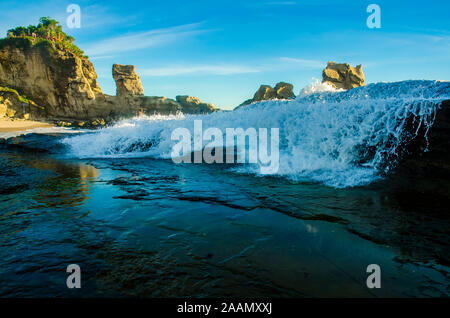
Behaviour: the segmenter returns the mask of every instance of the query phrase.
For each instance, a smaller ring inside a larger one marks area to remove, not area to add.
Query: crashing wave
[[[312,84],[306,86],[302,89],[296,99],[300,99],[308,95],[315,94],[313,93],[334,92],[342,92],[346,90],[342,89],[338,89],[333,86],[329,83],[327,82],[323,82],[316,78],[312,79],[314,80]]]
[[[317,181],[333,187],[344,187],[368,184],[390,170],[394,166],[402,147],[422,129],[428,130],[432,125],[437,111],[442,101],[450,98],[450,83],[442,81],[404,81],[402,82],[372,84],[347,91],[339,91],[324,87],[311,87],[304,89],[300,96],[294,100],[274,100],[258,102],[231,112],[220,112],[204,115],[192,115],[160,116],[128,120],[95,132],[65,138],[62,142],[69,147],[69,155],[78,158],[108,158],[149,156],[159,158],[170,158],[172,147],[176,142],[171,140],[171,134],[174,129],[181,127],[193,130],[193,121],[201,118],[204,128],[215,127],[224,130],[228,128],[279,128],[280,136],[280,160],[277,175],[300,181],[304,180]],[[242,172],[258,173],[258,166],[246,164],[233,169]],[[408,127],[412,118],[415,126],[413,133]]]

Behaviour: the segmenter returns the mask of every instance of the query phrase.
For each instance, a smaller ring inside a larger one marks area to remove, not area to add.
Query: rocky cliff
[[[336,88],[343,89],[349,89],[365,85],[365,78],[362,69],[362,64],[355,67],[350,66],[348,63],[339,64],[334,62],[328,62],[327,67],[323,71],[322,76],[323,80],[322,82],[330,84]]]
[[[206,113],[218,110],[211,104],[206,104],[193,97],[181,99],[182,103],[165,97],[144,96],[144,91],[139,77],[133,65],[125,65],[113,64],[113,77],[116,82],[117,90],[117,96],[104,95],[97,81],[97,75],[93,65],[88,58],[59,48],[53,43],[49,41],[38,41],[25,37],[0,39],[0,89],[0,115],[15,118],[25,118],[50,121],[79,123],[83,125],[87,122],[96,125],[113,121],[120,118],[135,116],[139,113],[152,114],[167,114],[181,111],[187,113]]]
[[[34,46],[32,41],[26,38],[4,39],[0,44],[0,86],[11,88],[21,93],[32,98],[34,102],[42,107],[42,111],[37,112],[31,111],[31,116],[40,119],[47,118],[68,117],[79,119],[95,116],[89,113],[90,106],[106,101],[97,82],[97,76],[91,62],[86,58],[80,57],[70,52],[58,50],[49,42],[41,42]]]

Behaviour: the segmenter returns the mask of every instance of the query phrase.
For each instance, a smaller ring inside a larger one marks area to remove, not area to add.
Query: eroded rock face
[[[144,96],[139,99],[141,99],[140,108],[146,115],[161,114],[167,115],[168,114],[175,114],[183,110],[180,104],[174,100],[166,97],[148,96]]]
[[[135,65],[127,65],[113,64],[113,77],[115,81],[116,85],[116,97],[139,96],[144,96],[144,90],[140,79],[138,75],[135,70]]]
[[[16,118],[23,117],[24,113],[22,110],[22,103],[19,99],[17,95],[12,92],[10,92],[0,91],[0,118]]]
[[[77,118],[86,117],[86,109],[92,104],[101,102],[104,97],[97,81],[97,75],[91,62],[86,58],[81,58],[69,52],[65,52],[54,49],[49,45],[29,47],[16,47],[8,45],[0,49],[0,85],[16,89],[33,98],[36,103],[44,107],[46,116],[53,117],[63,116]]]
[[[257,92],[255,94],[253,98],[253,102],[257,101],[268,100],[277,98],[276,92],[271,86],[267,85],[261,85]]]
[[[291,99],[295,98],[295,94],[293,92],[293,85],[289,83],[284,82],[280,82],[278,83],[277,83],[274,89],[276,92],[277,98],[280,99]]]
[[[157,114],[174,114],[180,111],[187,113],[208,113],[216,110],[212,104],[204,103],[193,97],[180,98],[183,104],[167,97],[143,96],[144,92],[140,79],[135,70],[135,66],[114,64],[113,69],[113,74],[117,87],[117,97],[103,94],[97,82],[97,76],[93,64],[85,57],[80,57],[72,53],[56,49],[51,43],[33,46],[29,40],[22,38],[18,38],[0,46],[0,84],[5,90],[0,90],[0,116],[15,118],[23,118],[59,122],[69,126],[83,126],[87,123],[92,126],[100,126],[122,118],[132,117],[142,113],[150,115]],[[21,101],[22,96],[17,91],[33,100],[32,104]]]
[[[295,98],[295,94],[293,92],[293,85],[289,83],[283,82],[278,82],[273,89],[270,85],[261,85],[257,92],[253,95],[255,96],[251,99],[247,100],[236,108],[240,107],[259,101],[275,99],[291,99]]]
[[[181,105],[183,114],[184,113],[201,114],[214,112],[218,110],[216,108],[213,104],[209,103],[205,103],[203,102],[199,99],[195,97],[184,95],[178,95],[180,96],[176,96],[176,101]]]
[[[349,89],[365,85],[365,78],[362,69],[362,64],[355,67],[350,66],[348,63],[339,64],[334,62],[328,62],[327,67],[323,70],[322,77],[323,78],[322,82],[330,84],[336,88],[341,89]]]

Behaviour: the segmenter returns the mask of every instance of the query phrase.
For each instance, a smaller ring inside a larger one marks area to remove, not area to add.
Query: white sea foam
[[[319,83],[303,90],[300,96],[293,101],[279,100],[265,101],[249,105],[232,112],[220,112],[204,115],[154,116],[123,121],[113,126],[90,133],[67,137],[63,141],[69,148],[69,155],[80,158],[131,157],[149,156],[159,158],[169,158],[175,141],[171,141],[171,132],[178,127],[184,127],[193,131],[193,119],[202,119],[204,129],[214,126],[223,130],[227,128],[280,128],[280,166],[277,174],[295,180],[306,180],[317,181],[335,187],[346,187],[367,184],[378,178],[381,171],[387,171],[392,166],[385,161],[392,161],[405,141],[404,130],[407,118],[414,116],[418,126],[428,127],[432,125],[436,112],[442,100],[450,99],[450,83],[439,81],[405,81],[403,82],[373,84],[343,92],[325,87]],[[242,172],[258,173],[260,167],[253,165],[242,165],[233,169]]]
[[[317,78],[313,78],[313,83],[310,83],[312,84],[306,86],[302,89],[296,99],[300,99],[308,95],[315,94],[313,93],[334,92],[342,92],[345,90],[341,89],[337,89],[335,88],[330,84],[326,82],[322,82],[318,79]]]

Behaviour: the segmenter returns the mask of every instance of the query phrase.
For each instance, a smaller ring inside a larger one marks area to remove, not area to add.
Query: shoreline
[[[19,119],[12,120],[10,119],[0,118],[0,133],[18,132],[38,128],[48,128],[55,127],[55,125],[45,122],[35,121],[31,120]]]

